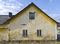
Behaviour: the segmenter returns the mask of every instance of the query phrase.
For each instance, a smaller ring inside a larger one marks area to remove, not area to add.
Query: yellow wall
[[[0,41],[5,40],[7,41],[9,37],[8,36],[8,28],[0,28]]]
[[[29,8],[17,17],[16,16],[15,20],[12,20],[10,24],[9,23],[7,27],[9,27],[11,34],[10,32],[10,36],[11,40],[56,40],[57,39],[57,35],[56,30],[57,32],[57,26],[55,22],[46,16],[40,11],[37,9],[35,8],[37,7],[31,6]],[[29,12],[35,12],[35,19],[33,20],[29,20]],[[26,29],[28,30],[28,37],[23,37],[22,34],[22,30],[23,30]],[[41,37],[37,37],[37,32],[36,34],[37,30],[37,29],[41,29],[42,31],[42,36]],[[27,25],[22,25],[22,24],[26,24]]]

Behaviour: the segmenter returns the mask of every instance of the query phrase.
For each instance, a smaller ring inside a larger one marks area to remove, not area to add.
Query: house
[[[58,22],[55,21],[55,20],[50,17],[33,3],[30,4],[25,8],[23,10],[16,14],[16,15],[13,16],[11,12],[9,13],[9,16],[7,16],[5,15],[5,18],[4,17],[0,18],[1,20],[0,21],[1,23],[0,23],[0,40],[57,40],[57,24]],[[1,19],[3,18],[4,20]],[[8,17],[8,18],[7,18]],[[4,21],[5,20],[5,21]]]

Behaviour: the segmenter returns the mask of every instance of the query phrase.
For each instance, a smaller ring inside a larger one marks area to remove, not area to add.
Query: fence
[[[31,40],[26,41],[20,40],[22,41],[0,41],[0,44],[60,44],[60,41],[52,40],[47,40],[43,41]]]

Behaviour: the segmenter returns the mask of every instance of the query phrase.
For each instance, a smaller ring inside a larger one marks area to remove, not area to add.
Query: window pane
[[[37,30],[37,36],[39,36],[39,30]]]
[[[41,29],[40,31],[40,37],[41,35]]]
[[[27,29],[26,31],[26,37],[27,35]]]
[[[23,29],[23,37],[25,35],[25,31]]]

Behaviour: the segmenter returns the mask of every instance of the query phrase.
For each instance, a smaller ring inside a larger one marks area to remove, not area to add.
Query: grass
[[[60,44],[60,41],[1,41],[0,44]]]

